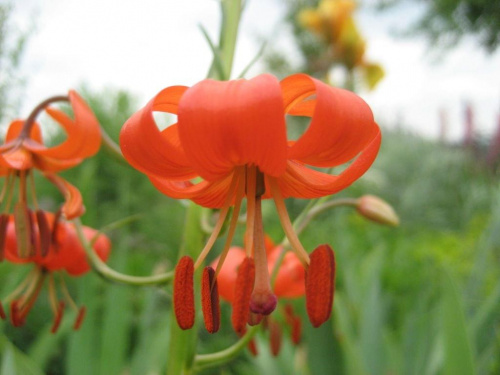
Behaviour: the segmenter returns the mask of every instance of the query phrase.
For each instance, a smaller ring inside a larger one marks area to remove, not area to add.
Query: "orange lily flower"
[[[279,266],[277,275],[273,286],[273,290],[278,299],[284,298],[288,299],[302,297],[305,293],[305,271],[303,265],[294,253],[287,252],[283,258]],[[236,299],[235,296],[238,292],[235,288],[239,267],[246,257],[246,253],[244,249],[240,247],[231,247],[217,277],[218,291],[221,297],[232,305]],[[291,330],[292,343],[296,344],[300,341],[301,331],[301,321],[300,317],[295,315],[291,304],[286,304],[282,310],[282,314],[287,325],[286,328]],[[279,353],[281,341],[281,328],[277,320],[271,320],[269,316],[265,324],[269,330],[272,355],[276,355]],[[281,245],[276,246],[270,238],[266,236],[265,241],[269,273],[273,270],[282,253],[283,249]],[[258,323],[264,318],[260,315],[250,314],[250,324]],[[254,342],[248,346],[252,353],[256,354],[256,346]],[[217,258],[211,265],[212,268],[216,269],[221,258]]]
[[[81,276],[90,270],[83,247],[79,241],[74,224],[60,220],[58,216],[44,211],[45,223],[39,222],[40,216],[34,217],[33,246],[33,252],[26,257],[19,256],[19,240],[16,235],[15,222],[13,215],[9,216],[4,238],[2,238],[2,244],[5,249],[5,258],[12,263],[24,264],[31,263],[35,266],[22,283],[7,298],[10,303],[10,318],[13,326],[21,326],[25,323],[25,319],[35,302],[44,283],[45,279],[49,278],[49,299],[51,308],[54,314],[54,321],[51,332],[55,333],[61,321],[65,305],[69,304],[71,308],[77,312],[77,317],[74,324],[74,330],[78,329],[82,323],[85,312],[85,307],[78,308],[71,296],[65,284],[62,270],[74,277]],[[83,229],[85,237],[92,242],[94,250],[103,261],[107,260],[111,247],[109,239],[95,230],[84,225]],[[57,298],[56,282],[59,283],[62,299]]]
[[[13,212],[19,227],[18,237],[21,237],[21,227],[29,227],[27,223],[29,214],[28,200],[30,198],[36,210],[38,210],[32,171],[38,170],[61,191],[66,200],[61,209],[67,219],[75,218],[83,214],[84,208],[81,195],[77,188],[54,173],[73,167],[82,162],[84,158],[94,155],[100,147],[101,136],[99,123],[90,109],[76,92],[70,91],[68,96],[58,96],[47,99],[35,108],[26,121],[18,120],[14,121],[9,125],[4,144],[0,146],[0,175],[5,177],[4,183],[0,196],[0,202],[3,206],[3,218],[0,223],[0,232],[5,229],[6,217],[10,211],[15,192],[16,180],[19,180],[17,198]],[[43,110],[66,132],[66,139],[61,143],[52,147],[46,147],[43,142],[39,125],[34,121]],[[74,120],[58,109],[49,107],[51,103],[65,101],[70,102],[74,115]],[[25,255],[30,250],[20,247],[21,254]],[[25,233],[25,237],[29,238],[29,233]]]
[[[123,154],[130,164],[147,175],[157,189],[175,199],[190,199],[202,206],[221,209],[215,228],[195,263],[182,260],[176,269],[176,277],[180,281],[174,283],[174,306],[178,295],[188,293],[192,283],[185,282],[201,264],[212,247],[222,228],[230,207],[234,206],[222,259],[229,250],[243,198],[247,199],[246,257],[239,269],[237,284],[242,287],[237,304],[242,312],[239,324],[241,330],[246,323],[249,305],[254,313],[267,315],[274,310],[277,300],[270,286],[263,231],[261,205],[262,199],[273,199],[285,232],[296,255],[307,269],[310,276],[306,284],[306,298],[314,307],[308,310],[310,319],[316,327],[329,318],[333,296],[334,261],[332,249],[322,244],[309,256],[294,231],[283,200],[288,197],[315,198],[333,194],[347,187],[364,174],[376,157],[381,141],[380,131],[367,104],[359,97],[348,91],[332,87],[304,74],[292,75],[280,81],[272,75],[264,74],[250,80],[243,79],[224,82],[205,80],[192,87],[175,86],[164,89],[125,123],[120,135],[120,142]],[[298,140],[287,140],[286,115],[311,117],[310,126]],[[181,328],[190,328],[194,319],[193,298],[178,298],[179,314],[183,315]],[[177,115],[177,123],[160,132],[153,118],[154,110]],[[331,175],[308,167],[328,168],[343,165],[351,160],[350,165],[337,175]],[[213,289],[216,283],[217,269],[214,276],[207,274]],[[319,298],[319,292],[327,294],[327,298]]]

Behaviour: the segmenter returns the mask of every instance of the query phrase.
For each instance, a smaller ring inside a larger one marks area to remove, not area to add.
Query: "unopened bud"
[[[358,199],[357,208],[358,212],[366,218],[370,220],[381,224],[393,226],[399,226],[399,218],[392,207],[392,206],[380,198],[372,195],[365,195]]]

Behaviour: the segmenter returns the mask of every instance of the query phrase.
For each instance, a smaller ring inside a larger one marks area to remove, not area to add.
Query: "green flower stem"
[[[315,217],[319,214],[329,209],[342,206],[351,206],[356,207],[358,203],[358,199],[352,198],[341,198],[339,199],[333,200],[323,203],[316,205],[309,210],[303,218],[298,224],[295,229],[296,229],[297,234],[300,234],[311,221]]]
[[[197,339],[197,329],[193,328],[188,330],[183,330],[178,327],[173,308],[171,313],[170,336],[170,342],[166,375],[185,375],[194,373],[192,369],[196,351]],[[201,228],[201,219],[203,208],[191,202],[187,211],[183,242],[183,247],[179,254],[179,258],[186,255],[195,259],[203,245],[205,237]],[[201,267],[195,274],[194,278],[195,292],[195,301],[200,301],[200,292],[199,287],[201,283]]]
[[[258,330],[260,326],[258,325],[250,328],[236,343],[229,347],[221,351],[209,354],[196,355],[194,365],[197,370],[222,364],[227,362],[237,356],[246,346]]]
[[[231,75],[235,51],[239,25],[243,6],[241,0],[221,0],[222,22],[219,40],[219,54],[215,56],[207,77],[220,80],[226,80],[230,79]],[[222,69],[218,68],[217,64],[222,64]]]
[[[332,208],[344,206],[356,206],[358,201],[356,198],[342,198],[325,202],[328,197],[324,197],[309,202],[293,223],[293,226],[298,236],[316,216],[325,211]],[[274,285],[280,266],[286,254],[289,243],[287,238],[285,237],[280,244],[283,248],[280,253],[273,268],[271,276],[271,283]]]
[[[90,243],[84,235],[82,225],[78,218],[73,220],[75,225],[78,237],[94,270],[102,277],[111,281],[122,283],[130,285],[140,286],[164,284],[171,282],[174,274],[173,271],[156,275],[148,276],[133,276],[121,273],[114,270],[104,263],[94,251]]]
[[[107,133],[103,127],[101,127],[101,134],[102,144],[105,150],[116,160],[121,163],[125,165],[130,166],[129,164],[124,157],[119,146]]]

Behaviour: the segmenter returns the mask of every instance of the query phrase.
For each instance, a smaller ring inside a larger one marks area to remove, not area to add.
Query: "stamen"
[[[18,256],[22,258],[28,257],[31,250],[31,229],[30,216],[26,202],[20,201],[15,204],[14,210],[14,219],[16,236],[17,242],[17,246]]]
[[[52,311],[53,311],[54,315],[57,315],[57,313],[59,306],[56,290],[54,277],[52,273],[51,272],[49,279],[49,284],[48,288],[49,294],[49,299]]]
[[[220,309],[217,282],[214,269],[208,265],[203,271],[202,282],[202,308],[205,326],[207,331],[210,333],[214,333],[218,331],[220,326]]]
[[[54,320],[51,330],[51,333],[54,334],[56,333],[59,327],[62,320],[63,315],[65,306],[64,301],[59,301],[59,303],[56,314]]]
[[[254,240],[255,281],[254,287],[250,303],[250,310],[255,313],[266,315],[269,315],[276,308],[277,298],[271,288],[266,252],[262,219],[261,202],[261,197],[256,198],[255,213]]]
[[[36,193],[34,177],[34,173],[28,173],[30,187],[32,200],[33,205],[35,208],[35,210],[38,210],[38,203]]]
[[[7,227],[9,220],[9,218],[7,214],[0,214],[0,261],[1,263],[4,259],[5,247],[5,243],[7,231]]]
[[[258,355],[258,351],[256,343],[254,339],[253,338],[249,341],[248,346],[247,346],[250,352],[254,357]]]
[[[23,325],[25,321],[21,317],[19,313],[20,312],[19,307],[19,300],[13,300],[10,304],[10,316],[11,324],[15,327],[19,327]]]
[[[268,321],[269,326],[270,340],[270,344],[271,354],[276,357],[279,354],[281,346],[282,338],[282,334],[281,329],[279,325],[276,321],[270,319],[269,323]]]
[[[235,191],[239,182],[242,177],[242,170],[238,168],[234,173],[224,204],[220,211],[218,220],[213,231],[208,240],[205,246],[198,257],[193,267],[196,269],[202,264],[213,245],[218,237],[223,225],[230,207],[232,203],[234,196]]]
[[[73,326],[73,330],[78,331],[81,326],[81,325],[83,322],[86,312],[86,307],[84,306],[82,306],[79,310]]]
[[[255,213],[256,186],[256,176],[257,172],[256,167],[246,167],[246,182],[247,208],[246,233],[245,234],[245,248],[247,257],[252,257],[254,248],[253,241],[254,241],[253,236],[254,231]]]
[[[60,288],[64,297],[66,301],[75,312],[77,312],[80,310],[71,296],[68,289],[62,273],[59,273],[60,281]]]
[[[18,310],[19,308],[18,320],[24,324],[25,318],[35,303],[41,290],[45,278],[45,274],[39,271],[37,275],[33,278],[33,282],[19,302]]]
[[[62,210],[60,208],[56,213],[54,219],[53,226],[51,234],[51,242],[53,245],[54,250],[57,254],[58,250],[58,245],[57,235],[62,214]]]
[[[4,320],[6,319],[6,315],[2,304],[0,300],[0,317],[3,321]]]
[[[257,325],[263,320],[264,316],[263,314],[258,314],[251,311],[250,312],[249,314],[248,325],[253,326]]]
[[[239,267],[234,292],[234,296],[232,316],[232,323],[234,330],[241,335],[246,329],[246,324],[250,313],[249,306],[255,278],[255,266],[252,258],[246,257]]]
[[[193,260],[188,256],[183,256],[180,260],[175,270],[173,299],[174,301],[174,309],[177,322],[180,328],[184,330],[191,328],[194,324],[195,316],[194,289],[193,284],[193,277],[194,271]]]
[[[296,345],[300,342],[301,339],[302,327],[300,316],[294,314],[292,306],[288,303],[285,307],[285,318],[287,323],[291,328],[291,335],[292,343]]]
[[[231,245],[238,222],[239,216],[242,200],[244,196],[245,190],[245,186],[244,182],[240,179],[236,193],[235,204],[230,223],[226,240],[217,265],[215,272],[215,278],[217,277],[221,269],[226,258]]]
[[[273,178],[269,177],[268,181],[270,186],[272,195],[278,212],[281,224],[290,243],[293,249],[301,262],[306,266],[310,263],[309,256],[300,242],[294,230],[287,211],[285,203],[278,186],[276,180]]]
[[[51,239],[51,230],[47,218],[43,210],[37,210],[36,215],[39,232],[40,253],[42,257],[46,257],[50,249]]]
[[[330,246],[325,244],[317,247],[311,254],[311,261],[309,267],[306,272],[305,284],[306,300],[306,306],[308,315],[311,322],[314,327],[318,327],[330,318],[334,295],[335,265],[334,253]]]
[[[28,213],[30,232],[30,248],[29,255],[30,257],[34,257],[36,255],[37,251],[37,245],[38,247],[36,236],[35,223],[35,219],[34,214],[32,210],[28,208]]]

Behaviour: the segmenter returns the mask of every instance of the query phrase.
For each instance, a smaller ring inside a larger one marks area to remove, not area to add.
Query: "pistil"
[[[261,198],[260,196],[256,198],[255,210],[254,241],[255,282],[250,303],[250,310],[255,313],[259,314],[268,315],[276,308],[277,298],[271,288],[266,251],[265,247],[261,205]]]

